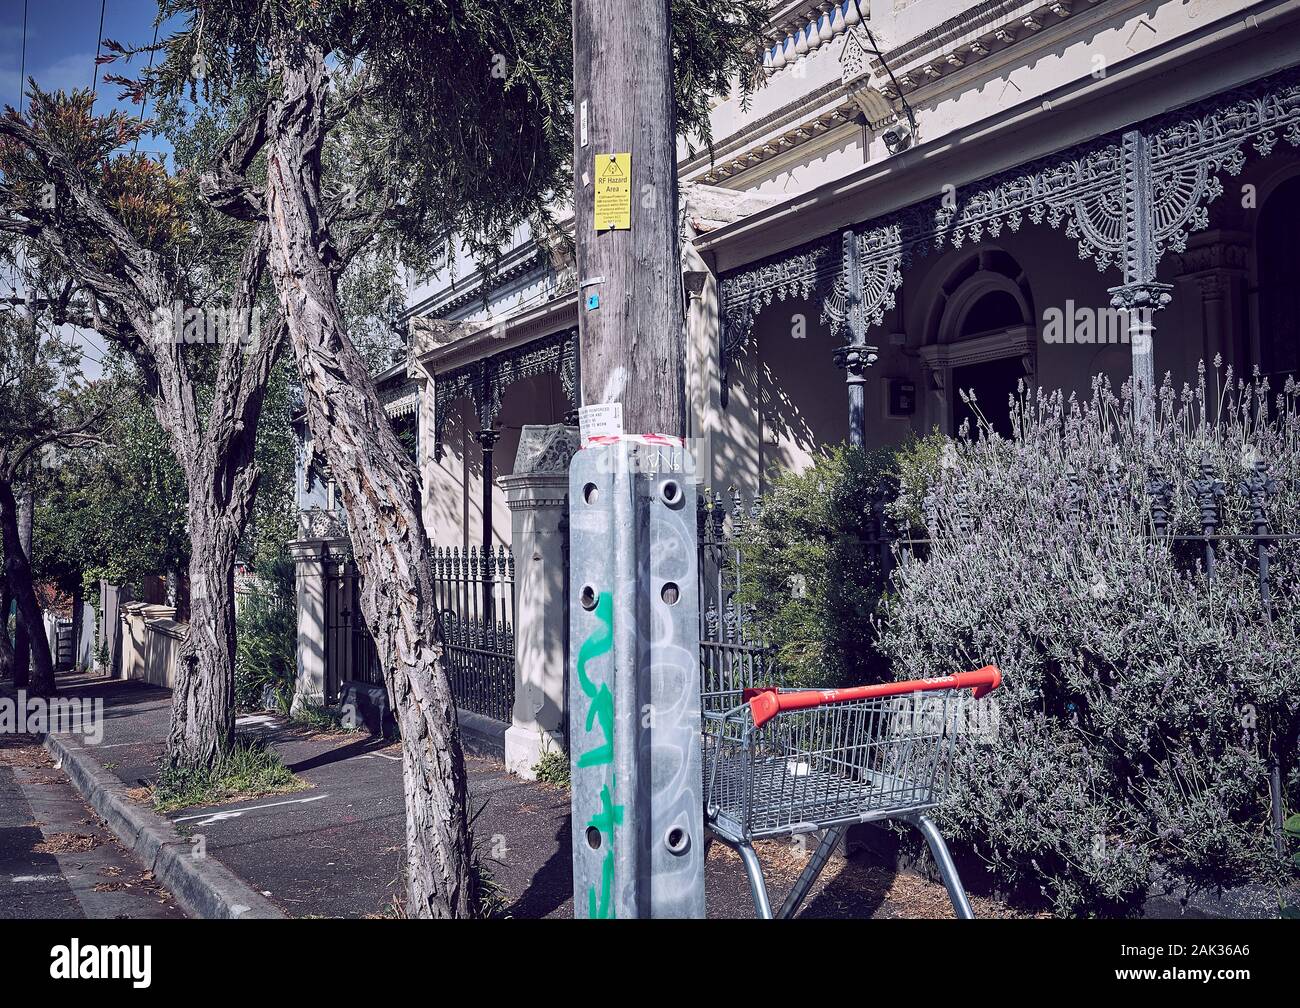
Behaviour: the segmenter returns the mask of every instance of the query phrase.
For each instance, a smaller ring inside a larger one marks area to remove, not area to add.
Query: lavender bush
[[[1254,538],[1220,539],[1210,554],[1199,536],[1300,535],[1300,390],[1291,382],[1276,396],[1259,380],[1244,382],[1202,369],[1199,384],[1177,391],[1167,382],[1146,405],[1151,427],[1135,424],[1129,386],[1117,393],[1101,378],[1083,402],[1057,392],[1025,394],[1012,410],[1016,438],[1006,441],[982,424],[977,436],[951,439],[935,468],[933,487],[920,503],[932,541],[923,558],[904,556],[877,616],[878,644],[901,679],[999,664],[1004,673],[996,737],[961,740],[946,826],[973,845],[1005,883],[1035,883],[1061,913],[1122,911],[1140,900],[1157,873],[1208,886],[1251,880],[1279,884],[1287,870],[1272,850],[1268,757],[1279,758],[1292,787],[1300,697],[1300,542],[1279,538],[1262,541],[1272,594],[1260,595],[1260,546]]]

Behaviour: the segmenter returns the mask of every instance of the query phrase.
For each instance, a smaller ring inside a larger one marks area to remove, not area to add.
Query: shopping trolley
[[[764,877],[752,843],[757,840],[826,831],[777,915],[790,918],[808,893],[849,824],[895,818],[915,825],[928,842],[958,918],[974,916],[943,838],[926,812],[941,803],[946,795],[951,750],[959,726],[972,714],[968,706],[1001,684],[1001,672],[992,665],[979,670],[940,677],[842,689],[803,689],[754,688],[706,692],[704,698],[705,815],[712,834],[739,851],[751,886],[758,917],[772,918]]]

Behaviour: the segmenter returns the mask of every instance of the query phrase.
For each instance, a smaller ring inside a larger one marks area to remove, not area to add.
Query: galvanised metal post
[[[685,449],[627,440],[582,448],[570,465],[570,734],[575,915],[581,918],[704,917],[704,856],[695,488]]]

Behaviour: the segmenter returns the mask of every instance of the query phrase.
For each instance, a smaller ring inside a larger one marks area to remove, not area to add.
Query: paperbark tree
[[[379,236],[393,236],[417,262],[435,259],[450,235],[489,259],[522,221],[545,216],[568,187],[572,86],[569,0],[409,3],[381,0],[359,5],[341,0],[174,0],[162,6],[169,16],[188,11],[191,21],[169,44],[156,80],[174,89],[197,89],[192,68],[203,66],[202,88],[219,99],[238,83],[257,80],[266,88],[263,108],[236,133],[222,166],[205,181],[206,196],[237,219],[268,221],[270,269],[306,393],[308,428],[337,481],[364,587],[360,604],[380,657],[402,740],[407,822],[407,912],[413,916],[464,917],[478,908],[463,759],[431,585],[430,548],[417,503],[417,473],[400,448],[340,310],[337,284],[349,261]],[[756,67],[766,8],[759,0],[678,0],[674,32],[682,122],[697,131],[708,126],[709,95],[729,90],[733,75]],[[327,167],[338,161],[348,169],[326,179]]]
[[[14,671],[14,648],[9,629],[10,610],[13,604],[13,596],[9,588],[7,576],[0,573],[0,679],[12,679]],[[0,541],[0,550],[4,546]],[[1,566],[5,562],[0,558]],[[5,568],[0,566],[0,572]]]
[[[117,113],[95,116],[91,93],[45,95],[32,82],[28,119],[9,109],[0,120],[0,207],[5,213],[0,229],[24,241],[31,257],[75,279],[83,299],[80,321],[132,356],[156,416],[185,475],[191,555],[189,570],[191,609],[189,632],[179,648],[167,758],[171,768],[211,770],[232,745],[235,641],[233,576],[236,549],[253,503],[259,477],[252,453],[268,375],[284,339],[280,322],[261,326],[258,301],[266,260],[268,229],[264,224],[222,234],[194,205],[187,185],[144,156],[117,152],[139,135],[142,125]],[[199,373],[212,384],[200,392]]]

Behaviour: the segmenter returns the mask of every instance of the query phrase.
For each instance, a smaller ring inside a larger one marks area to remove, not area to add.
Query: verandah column
[[[866,318],[863,270],[856,232],[850,228],[843,234],[843,254],[848,296],[846,325],[849,343],[834,350],[835,367],[845,371],[848,395],[848,440],[851,447],[860,448],[865,447],[865,371],[878,360],[878,348],[865,344]]]
[[[1149,141],[1139,130],[1125,132],[1122,139],[1123,173],[1123,192],[1125,212],[1124,284],[1110,289],[1112,306],[1125,312],[1128,317],[1131,352],[1135,418],[1149,424],[1151,417],[1141,417],[1155,388],[1153,341],[1153,314],[1170,304],[1172,285],[1155,281],[1158,259],[1155,233],[1154,192]]]

